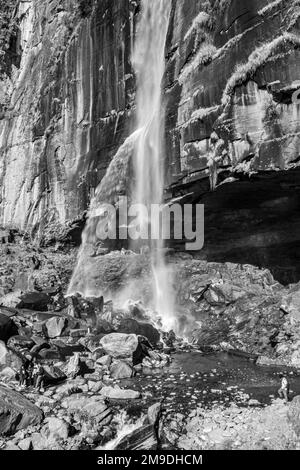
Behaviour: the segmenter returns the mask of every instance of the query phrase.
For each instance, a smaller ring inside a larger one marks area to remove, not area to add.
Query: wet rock
[[[60,337],[66,325],[66,319],[63,317],[58,317],[54,317],[49,319],[45,324],[47,332],[48,337],[51,338],[55,338]]]
[[[98,318],[97,320],[96,327],[97,334],[107,334],[111,333],[115,331],[113,325],[112,327],[111,323],[106,320],[102,318]]]
[[[131,378],[133,375],[133,370],[131,366],[127,363],[124,361],[116,361],[111,365],[110,370],[110,374],[112,378],[116,379],[120,379]]]
[[[103,311],[103,306],[104,302],[102,296],[98,298],[98,297],[85,298],[78,294],[77,295],[68,297],[68,314],[73,317],[83,319],[93,326],[96,326],[98,318],[99,318]]]
[[[113,450],[125,450],[130,451],[137,450],[135,451],[148,450],[156,450],[158,446],[157,437],[154,427],[150,424],[151,425],[146,425],[142,426],[123,438],[116,446]]]
[[[18,329],[16,325],[13,320],[6,315],[1,313],[1,310],[0,313],[0,340],[6,342],[13,336],[18,334]]]
[[[124,318],[121,322],[118,331],[119,333],[134,334],[145,337],[148,339],[152,346],[156,346],[160,339],[160,334],[156,328],[152,325],[148,323],[140,322],[134,319],[130,318]]]
[[[138,337],[133,334],[111,333],[113,334],[106,335],[100,340],[100,344],[103,348],[107,354],[113,357],[118,358],[132,357],[132,354],[136,351],[138,344]]]
[[[41,410],[19,393],[9,388],[0,385],[0,434],[5,434],[9,435],[14,433],[31,425],[38,425],[42,420],[43,416]]]
[[[116,386],[115,387],[109,386],[104,386],[101,391],[101,395],[109,399],[120,400],[129,400],[136,399],[140,398],[140,392],[128,389],[121,389],[120,387]]]
[[[138,336],[138,346],[136,350],[132,355],[133,365],[136,366],[142,363],[145,358],[149,357],[149,352],[152,348],[152,346],[146,338],[142,336]]]

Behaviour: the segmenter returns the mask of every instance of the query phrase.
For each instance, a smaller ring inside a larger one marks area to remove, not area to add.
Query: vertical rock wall
[[[134,93],[134,82],[130,62],[135,4],[127,0],[80,1],[76,0],[52,1],[33,0],[20,3],[15,15],[19,28],[18,36],[20,61],[2,81],[1,86],[5,91],[2,101],[2,118],[0,122],[0,220],[2,224],[33,230],[44,227],[51,222],[72,220],[86,210],[95,188],[103,176],[109,162],[129,132],[131,110]]]
[[[298,161],[300,150],[300,106],[292,103],[292,96],[295,90],[300,87],[300,40],[299,31],[300,3],[296,0],[251,0],[195,1],[181,0],[174,2],[173,19],[170,26],[166,80],[167,130],[168,181],[181,189],[182,183],[187,185],[207,177],[213,170],[228,175],[228,171],[250,174],[257,171],[293,169]],[[213,184],[220,182],[220,178],[214,178]]]

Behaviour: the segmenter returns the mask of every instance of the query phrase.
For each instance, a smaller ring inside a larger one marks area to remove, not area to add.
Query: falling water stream
[[[135,176],[132,190],[134,203],[144,206],[139,214],[139,225],[153,234],[160,234],[159,219],[149,219],[152,204],[162,204],[163,200],[164,178],[164,110],[162,100],[162,83],[165,67],[165,46],[171,8],[171,0],[157,0],[153,2],[143,0],[140,20],[138,26],[132,61],[136,73],[137,83],[136,110],[137,128],[141,131],[135,148],[134,163]],[[171,273],[165,262],[163,250],[164,244],[161,236],[153,236],[149,243],[151,255],[153,278],[153,292],[156,311],[160,316],[165,329],[176,328],[174,310]]]

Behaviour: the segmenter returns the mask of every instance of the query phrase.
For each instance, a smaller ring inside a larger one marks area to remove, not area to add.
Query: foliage
[[[224,107],[228,104],[237,86],[242,85],[252,78],[258,69],[262,66],[277,52],[283,47],[286,46],[291,50],[291,46],[296,48],[300,48],[300,37],[296,35],[288,33],[284,33],[283,35],[276,38],[272,41],[257,48],[249,57],[247,63],[238,65],[234,73],[228,81],[223,94],[222,103]]]
[[[17,25],[14,17],[14,13],[15,9],[19,2],[19,0],[1,0],[0,9],[0,74],[5,66],[6,54],[10,46],[12,37],[16,34]]]

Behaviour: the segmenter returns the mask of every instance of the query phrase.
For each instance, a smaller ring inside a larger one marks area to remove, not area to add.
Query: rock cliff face
[[[299,210],[298,173],[300,142],[300,106],[292,101],[300,81],[299,17],[300,5],[298,1],[289,0],[265,1],[260,0],[209,2],[185,1],[176,3],[170,28],[166,77],[167,128],[166,139],[170,193],[174,196],[193,194],[182,200],[205,203],[206,243],[200,257],[216,261],[231,261],[268,266],[276,277],[284,283],[299,280]]]
[[[1,173],[1,223],[31,230],[42,228],[51,221],[64,223],[77,217],[87,208],[94,190],[103,176],[108,164],[129,131],[134,82],[131,74],[130,55],[135,5],[126,0],[79,1],[75,0],[53,1],[32,0],[21,2],[15,12],[16,22],[19,26],[18,43],[19,64],[12,66],[2,83],[2,118],[0,123]]]
[[[299,224],[299,192],[298,175],[300,140],[300,106],[293,101],[294,92],[300,87],[300,41],[299,32],[300,2],[296,0],[173,0],[166,50],[166,71],[164,85],[166,113],[166,198],[183,196],[183,201],[204,202],[206,206],[206,244],[199,256],[211,260],[220,261],[249,262],[270,268],[275,276],[286,283],[300,278]],[[130,61],[139,2],[132,0],[49,0],[15,2],[10,14],[17,26],[2,61],[0,132],[0,224],[29,230],[33,234],[44,232],[49,225],[62,224],[80,217],[87,208],[110,163],[113,169],[112,179],[106,178],[104,185],[122,192],[118,170],[122,172],[121,185],[131,176],[121,166],[128,163],[128,145],[125,145],[126,158],[122,159],[122,145],[134,129],[134,114],[135,82]]]

